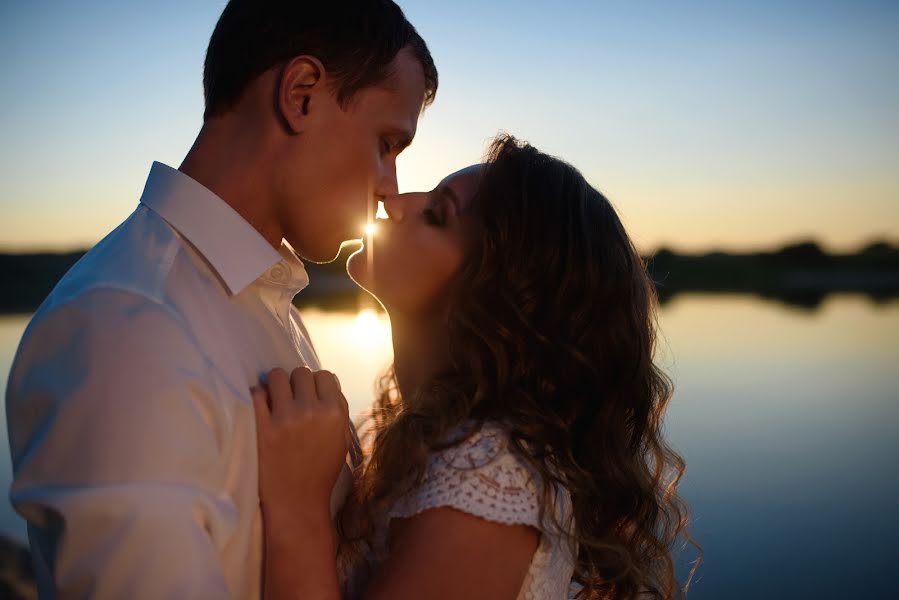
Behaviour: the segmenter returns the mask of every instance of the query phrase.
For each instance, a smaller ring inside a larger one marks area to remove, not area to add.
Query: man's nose
[[[385,165],[385,169],[375,188],[375,195],[382,197],[394,196],[398,194],[398,187],[395,163],[391,160],[390,163]]]

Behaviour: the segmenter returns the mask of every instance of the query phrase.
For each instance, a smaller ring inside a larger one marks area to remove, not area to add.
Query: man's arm
[[[18,512],[26,517],[41,597],[140,598],[224,598],[229,596],[218,553],[239,519],[231,499],[220,493],[224,473],[219,447],[228,432],[224,412],[215,395],[214,374],[183,324],[164,308],[128,292],[96,290],[35,319],[19,350],[7,388],[7,411],[15,478],[9,497]]]

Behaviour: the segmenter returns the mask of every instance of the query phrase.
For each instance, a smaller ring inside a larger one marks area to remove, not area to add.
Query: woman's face
[[[348,273],[355,282],[378,298],[389,311],[419,316],[438,314],[445,310],[447,294],[451,280],[458,271],[466,255],[472,226],[469,206],[476,189],[481,166],[475,165],[447,176],[433,191],[403,194],[389,197],[384,200],[384,206],[390,218],[376,222],[376,233],[365,241],[364,247],[350,257],[347,267]]]

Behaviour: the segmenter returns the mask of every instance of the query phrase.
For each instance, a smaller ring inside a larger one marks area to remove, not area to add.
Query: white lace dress
[[[538,519],[539,501],[541,490],[539,474],[529,465],[512,452],[506,432],[499,425],[488,422],[469,439],[457,446],[433,453],[429,457],[422,483],[397,501],[378,524],[374,537],[360,556],[352,558],[338,557],[338,570],[345,599],[361,598],[366,583],[390,553],[385,542],[390,518],[409,517],[431,508],[443,506],[451,507],[493,522],[531,525],[541,532],[540,541],[518,596],[518,600],[554,600],[570,598],[570,584],[575,564],[573,551],[555,526],[549,509],[542,524]],[[556,486],[554,508],[558,522],[564,527],[571,516],[571,501],[566,489]]]

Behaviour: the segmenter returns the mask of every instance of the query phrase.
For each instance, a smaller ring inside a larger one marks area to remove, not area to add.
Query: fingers
[[[285,414],[289,412],[293,397],[290,379],[286,371],[280,368],[275,368],[270,371],[267,378],[269,399],[271,407],[271,414],[276,417]]]
[[[344,395],[342,394],[339,380],[333,373],[326,371],[319,371],[314,374],[314,378],[318,395],[323,407],[326,407],[331,410],[336,410],[340,422],[343,428],[343,434],[344,450],[349,451],[353,446],[353,437],[349,417],[349,410],[348,403]]]
[[[267,416],[277,418],[310,409],[336,409],[348,423],[349,419],[349,406],[342,393],[339,379],[331,371],[321,370],[313,373],[308,367],[303,366],[294,369],[289,376],[284,369],[278,368],[272,370],[267,374],[268,394],[262,393],[259,398],[264,402],[260,408],[270,405]],[[254,394],[254,408],[257,401]]]
[[[315,405],[320,400],[317,396],[313,373],[307,366],[301,366],[293,370],[290,377],[291,386],[293,391],[292,396],[294,401],[293,408],[300,408],[306,405]]]
[[[316,394],[316,390],[312,371],[307,367],[303,366],[293,369],[289,376],[284,369],[276,368],[268,373],[268,386],[271,404],[271,414],[277,418],[292,414],[305,406],[309,407],[317,405],[319,400]]]
[[[269,405],[269,394],[263,387],[253,387],[250,391],[258,428],[265,428],[269,425],[271,417]]]
[[[344,418],[349,422],[349,412],[348,403],[341,391],[339,380],[334,374],[328,371],[322,370],[314,373],[314,379],[319,400],[324,403],[336,407]]]
[[[333,373],[325,370],[321,370],[314,373],[313,376],[316,393],[321,401],[330,402],[334,402],[341,394],[339,381]]]

